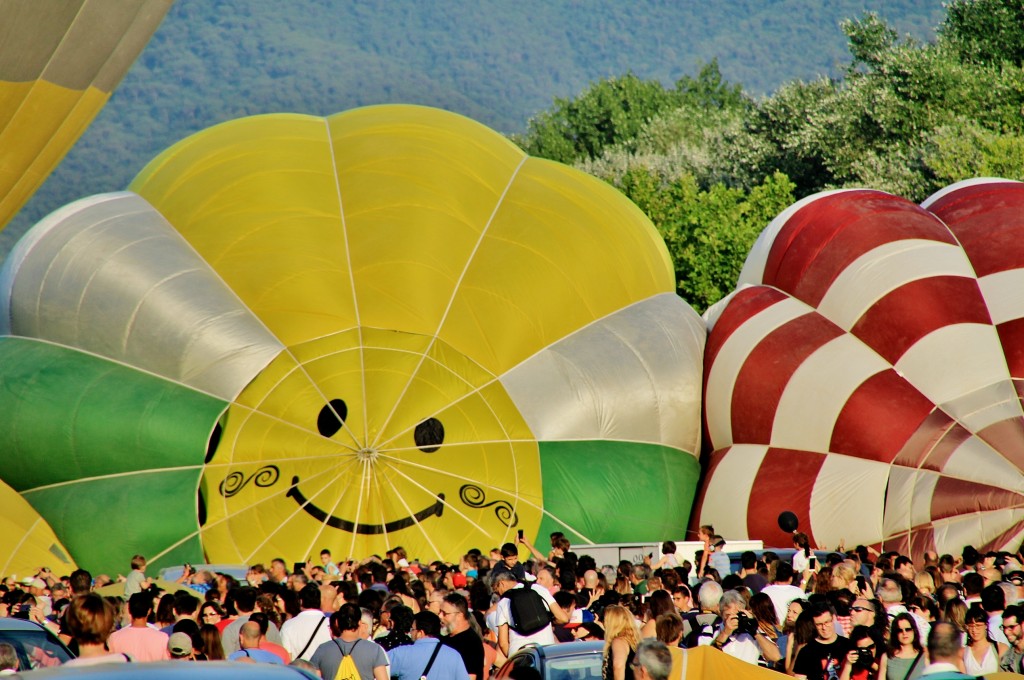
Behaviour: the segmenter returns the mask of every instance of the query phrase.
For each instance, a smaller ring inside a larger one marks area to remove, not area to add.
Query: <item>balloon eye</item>
[[[428,418],[417,425],[414,432],[414,440],[417,447],[425,453],[431,453],[437,451],[440,447],[444,440],[444,428],[441,422],[435,418]]]
[[[332,399],[329,404],[324,406],[320,411],[317,418],[317,428],[319,433],[324,437],[330,437],[337,433],[341,428],[347,416],[347,405],[342,399]]]
[[[221,439],[223,431],[222,425],[218,422],[215,426],[209,438],[205,458],[205,463],[210,463],[214,456]]]

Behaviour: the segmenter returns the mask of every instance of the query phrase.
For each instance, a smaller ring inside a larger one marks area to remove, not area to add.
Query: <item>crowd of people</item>
[[[106,579],[81,570],[59,577],[46,568],[24,581],[4,580],[0,615],[32,619],[61,637],[76,655],[70,665],[168,660],[292,664],[322,678],[356,677],[366,680],[489,680],[508,658],[527,645],[603,640],[602,680],[663,680],[681,678],[685,649],[705,645],[748,663],[807,680],[915,680],[919,678],[973,677],[1000,670],[1024,675],[1024,568],[1020,554],[980,553],[966,546],[960,556],[925,554],[917,564],[907,555],[864,549],[813,552],[804,534],[794,534],[795,554],[784,560],[771,551],[743,553],[735,571],[723,541],[709,525],[699,531],[705,545],[694,564],[676,557],[676,545],[666,541],[659,560],[650,555],[638,564],[599,565],[588,555],[576,555],[564,535],[552,533],[550,550],[542,552],[523,538],[485,553],[471,551],[456,564],[410,561],[402,548],[363,560],[334,562],[330,551],[290,572],[284,559],[250,566],[243,582],[227,574],[185,569],[176,592],[164,592],[147,577],[145,558],[136,555],[123,582],[124,596],[103,596],[94,589]],[[0,642],[0,673],[17,669],[18,658]],[[525,666],[511,670],[512,680],[527,680],[537,670]],[[520,562],[521,548],[531,556]]]

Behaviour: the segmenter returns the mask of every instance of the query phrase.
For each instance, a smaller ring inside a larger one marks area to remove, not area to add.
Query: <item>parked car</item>
[[[166,661],[142,663],[111,663],[71,668],[55,668],[34,671],[23,676],[27,680],[44,680],[54,678],[74,678],[80,680],[309,680],[316,677],[295,667],[263,663],[249,663],[225,661],[200,662],[186,661]]]
[[[0,643],[10,643],[18,654],[20,670],[36,669],[59,666],[74,657],[68,648],[51,632],[35,622],[18,618],[0,618]]]
[[[529,645],[515,652],[499,670],[495,676],[495,680],[505,680],[514,667],[535,667],[540,673],[542,680],[601,680],[604,643],[599,641],[593,642],[576,641],[565,643],[539,646]]]

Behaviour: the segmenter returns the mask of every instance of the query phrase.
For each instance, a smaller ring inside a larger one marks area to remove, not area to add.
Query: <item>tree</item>
[[[983,64],[998,64],[1005,61],[1018,67],[1024,65],[1024,4],[1019,0],[955,0],[947,7],[947,15],[939,31],[940,39],[955,50],[962,61]]]
[[[568,163],[585,158],[595,158],[607,147],[636,136],[637,132],[655,115],[678,103],[678,96],[656,81],[642,80],[630,72],[624,76],[605,79],[595,83],[574,99],[556,99],[553,108],[529,120],[527,134],[513,139],[525,150],[532,155]]]

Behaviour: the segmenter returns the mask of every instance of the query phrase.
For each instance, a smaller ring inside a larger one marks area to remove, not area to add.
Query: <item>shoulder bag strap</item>
[[[438,639],[434,650],[432,654],[429,659],[428,663],[423,671],[421,675],[421,680],[426,678],[437,656],[442,645],[441,639]]]
[[[921,658],[922,658],[923,652],[919,652],[915,658],[912,664],[905,675],[903,680],[908,680],[916,667]]]
[[[301,658],[308,649],[320,628],[324,622],[325,618],[321,618],[314,630],[312,634],[306,644],[295,658]]]

